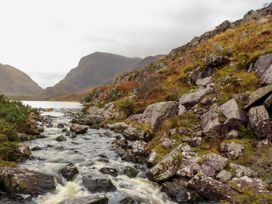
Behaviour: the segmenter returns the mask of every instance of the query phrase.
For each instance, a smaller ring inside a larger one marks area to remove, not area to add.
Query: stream
[[[80,103],[72,102],[56,102],[34,101],[24,101],[24,103],[36,108],[45,108],[43,109],[53,108],[54,110],[50,112],[43,112],[42,115],[46,117],[50,117],[52,120],[53,127],[45,127],[43,134],[46,138],[36,139],[31,141],[25,142],[30,148],[38,147],[38,151],[32,151],[33,159],[27,161],[21,164],[22,167],[37,171],[54,176],[57,184],[56,191],[37,197],[33,201],[38,204],[51,204],[80,203],[80,201],[71,202],[72,200],[95,196],[98,194],[105,195],[109,200],[108,204],[116,204],[125,198],[131,198],[139,203],[154,204],[168,204],[172,203],[162,191],[161,193],[158,185],[149,181],[145,177],[145,166],[123,161],[120,158],[112,149],[111,144],[118,134],[109,131],[104,129],[88,129],[87,134],[78,135],[74,138],[66,137],[66,141],[59,142],[55,140],[57,136],[64,135],[63,128],[57,128],[58,123],[64,124],[65,128],[69,129],[70,123],[74,114],[81,111],[82,107]],[[82,176],[91,175],[96,178],[110,178],[113,184],[116,186],[117,190],[113,192],[91,194],[85,187],[82,182]],[[72,181],[68,182],[63,178],[59,174],[60,169],[71,162],[78,168],[79,173]],[[130,178],[121,172],[128,166],[137,169],[139,172],[135,178]],[[114,177],[110,175],[102,174],[99,170],[103,167],[109,167],[118,170],[118,176]]]

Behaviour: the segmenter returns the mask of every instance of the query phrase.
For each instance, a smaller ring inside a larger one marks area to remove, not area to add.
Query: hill
[[[9,65],[6,65],[0,64],[0,94],[3,94],[9,96],[21,97],[22,96],[27,97],[31,97],[39,95],[42,93],[43,89],[26,74],[19,70]]]
[[[67,74],[65,78],[55,85],[56,86],[45,88],[44,95],[51,96],[75,94],[83,92],[94,86],[103,85],[110,82],[120,73],[142,67],[160,58],[160,56],[150,57],[144,59],[138,58],[130,58],[118,55],[108,53],[96,52],[82,58],[79,63],[77,67],[73,69]]]
[[[105,127],[124,135],[118,138],[113,144],[115,150],[123,159],[135,162],[146,163],[151,167],[146,174],[148,179],[162,185],[162,190],[176,202],[181,203],[193,203],[202,200],[208,200],[224,203],[272,203],[271,191],[272,165],[271,154],[272,130],[271,125],[272,99],[272,3],[266,7],[255,11],[250,11],[241,19],[234,22],[225,21],[214,29],[173,50],[164,58],[139,70],[125,73],[118,76],[113,84],[94,88],[84,97],[86,117],[77,121],[97,127]]]

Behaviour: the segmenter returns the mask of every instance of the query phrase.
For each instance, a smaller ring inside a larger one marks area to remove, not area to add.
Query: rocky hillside
[[[7,65],[0,64],[0,94],[4,94],[8,96],[28,96],[26,97],[32,96],[36,96],[41,94],[43,90],[42,88],[27,75],[21,71],[11,66]]]
[[[271,121],[272,73],[272,3],[265,8],[249,12],[240,20],[233,22],[226,21],[211,31],[207,32],[184,45],[171,51],[169,55],[157,62],[149,65],[142,69],[120,75],[113,84],[93,89],[85,98],[86,110],[86,119],[79,118],[75,122],[88,124],[97,127],[105,127],[124,135],[117,139],[113,145],[116,151],[123,159],[147,164],[151,167],[147,173],[148,178],[162,185],[162,190],[176,202],[181,203],[196,202],[202,200],[220,201],[224,203],[272,203],[272,197],[272,173],[271,147],[272,137]]]
[[[110,82],[119,74],[123,72],[133,70],[137,68],[143,67],[152,62],[157,60],[162,56],[148,57],[144,59],[138,58],[130,58],[118,55],[108,53],[96,52],[87,56],[86,56],[81,59],[78,66],[70,71],[66,76],[66,77],[53,87],[50,87],[45,90],[44,94],[48,96],[54,96],[66,94],[75,94],[83,92],[87,90],[92,87],[105,84]]]

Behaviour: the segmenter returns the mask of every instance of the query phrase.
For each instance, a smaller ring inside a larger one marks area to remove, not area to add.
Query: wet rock
[[[147,166],[150,167],[154,166],[156,163],[157,153],[154,151],[152,151],[148,158],[147,162]]]
[[[264,106],[256,106],[258,107],[254,107],[249,110],[249,122],[251,127],[255,133],[259,140],[260,139],[271,139],[272,131],[271,127],[269,114]]]
[[[221,171],[225,168],[228,163],[228,159],[225,158],[217,154],[213,153],[210,153],[206,155],[202,158],[201,170],[204,174],[210,177],[215,177],[217,173]]]
[[[147,178],[152,181],[159,182],[165,181],[175,175],[178,170],[178,169],[182,155],[180,151],[177,149],[176,149],[171,152],[170,152],[168,156],[166,157],[161,161],[153,167],[147,172]]]
[[[42,194],[55,190],[55,184],[53,176],[46,175],[39,172],[18,168],[4,167],[0,167],[0,180],[1,186],[6,192],[11,193],[27,194],[34,195]]]
[[[241,192],[242,192],[244,188],[249,189],[259,192],[257,193],[261,193],[268,192],[266,183],[264,183],[261,179],[257,178],[251,178],[247,176],[244,176],[240,178],[233,178],[229,183],[234,189]]]
[[[60,175],[64,177],[67,181],[69,181],[73,180],[73,179],[79,172],[75,165],[73,163],[69,163],[60,170]]]
[[[150,105],[146,107],[145,111],[141,114],[134,117],[132,117],[132,119],[136,119],[141,121],[146,122],[151,126],[152,130],[154,130],[158,129],[162,122],[166,119],[170,117],[176,116],[178,113],[178,103],[172,101],[169,101],[165,102],[161,102],[153,104]]]
[[[118,175],[118,171],[116,169],[107,167],[104,167],[99,170],[99,171],[104,174],[108,174],[114,177],[117,177]]]
[[[188,183],[188,187],[192,189],[197,191],[199,194],[208,199],[214,201],[227,200],[231,200],[232,197],[238,193],[234,190],[228,185],[214,179],[203,174],[196,174]]]
[[[57,128],[60,128],[61,129],[65,127],[63,123],[59,123],[57,126]]]
[[[135,168],[130,166],[126,166],[123,170],[122,173],[126,175],[131,178],[135,178],[138,174],[139,172],[140,171]]]
[[[206,113],[201,116],[201,124],[202,130],[204,134],[213,137],[219,137],[217,136],[225,137],[227,133],[234,129],[238,129],[242,125],[246,123],[247,119],[244,112],[240,109],[239,108],[237,102],[233,99],[231,99],[219,107],[216,107],[211,109]]]
[[[166,193],[169,198],[178,203],[188,203],[195,202],[200,200],[200,196],[195,192],[187,188],[185,182],[181,180],[173,180],[175,181],[167,182],[164,183],[163,182],[161,191]]]
[[[223,170],[217,174],[216,179],[224,183],[231,180],[232,176],[233,175],[229,172],[225,170]]]
[[[16,145],[17,144],[13,144],[6,148],[8,148],[9,149],[7,154],[6,157],[7,157],[6,160],[11,161],[17,162],[21,162],[26,160],[30,158],[31,154],[31,152],[28,146],[24,144],[20,144]],[[3,160],[3,157],[2,158]]]
[[[245,176],[253,176],[255,175],[252,169],[249,168],[244,166],[232,163],[231,164],[230,162],[229,167],[231,173],[232,171],[233,177],[237,177],[239,178]]]
[[[200,102],[201,99],[206,95],[211,92],[212,92],[213,89],[211,87],[207,87],[205,88],[201,88],[198,90],[194,92],[186,94],[186,95],[181,96],[179,100],[179,104],[186,106],[184,107],[191,106],[192,106]]]
[[[261,75],[261,84],[263,85],[267,85],[272,83],[272,54],[267,54],[258,58],[256,62],[252,68],[253,70],[254,68],[260,77]]]
[[[42,150],[42,148],[38,146],[34,146],[36,147],[31,148],[31,151],[37,151]]]
[[[89,192],[93,193],[102,192],[109,192],[116,191],[116,187],[112,184],[111,180],[106,178],[94,178],[91,176],[85,176],[81,179],[83,179],[83,183],[86,188],[87,188]]]
[[[130,197],[127,197],[123,199],[118,203],[123,204],[140,204],[141,202],[137,200],[137,201]]]
[[[55,140],[59,142],[66,141],[66,138],[62,135],[61,135],[57,137],[56,138]]]
[[[104,195],[95,195],[97,196],[92,196],[80,198],[77,198],[70,200],[62,202],[61,204],[108,204],[108,200],[110,200]]]
[[[230,159],[238,159],[238,158],[241,154],[244,149],[244,145],[239,143],[231,142],[222,142],[220,145],[220,150],[224,156]]]
[[[70,127],[70,131],[75,132],[77,134],[85,134],[87,132],[88,128],[87,126],[76,124],[72,124]]]
[[[245,106],[245,109],[248,110],[252,107],[262,105],[267,98],[272,94],[272,85],[269,85],[258,89],[252,93],[249,97],[249,101],[248,105]]]

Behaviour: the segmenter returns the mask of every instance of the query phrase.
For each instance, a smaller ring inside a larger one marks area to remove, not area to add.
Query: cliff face
[[[42,93],[43,89],[27,75],[21,71],[11,66],[7,65],[0,64],[0,93],[9,96],[24,96],[31,97],[40,95]]]
[[[188,43],[173,50],[164,58],[141,69],[119,75],[113,84],[92,89],[85,98],[87,118],[85,122],[97,127],[102,126],[123,134],[123,138],[117,139],[114,143],[114,148],[123,159],[136,162],[147,163],[151,168],[147,173],[147,177],[151,180],[162,184],[162,190],[178,203],[191,202],[206,199],[228,203],[249,203],[253,201],[257,203],[271,203],[271,170],[272,135],[271,120],[272,106],[272,3],[265,8],[247,13],[243,19],[233,22],[226,21],[211,31],[207,32]]]
[[[67,94],[74,94],[83,92],[87,90],[92,87],[105,84],[110,82],[120,73],[138,68],[143,67],[155,60],[159,59],[159,57],[151,57],[143,59],[139,58],[130,58],[118,55],[107,53],[96,52],[87,56],[83,57],[80,61],[78,66],[70,71],[66,76],[66,77],[53,87],[50,87],[45,90],[44,94],[48,96],[53,96]]]

